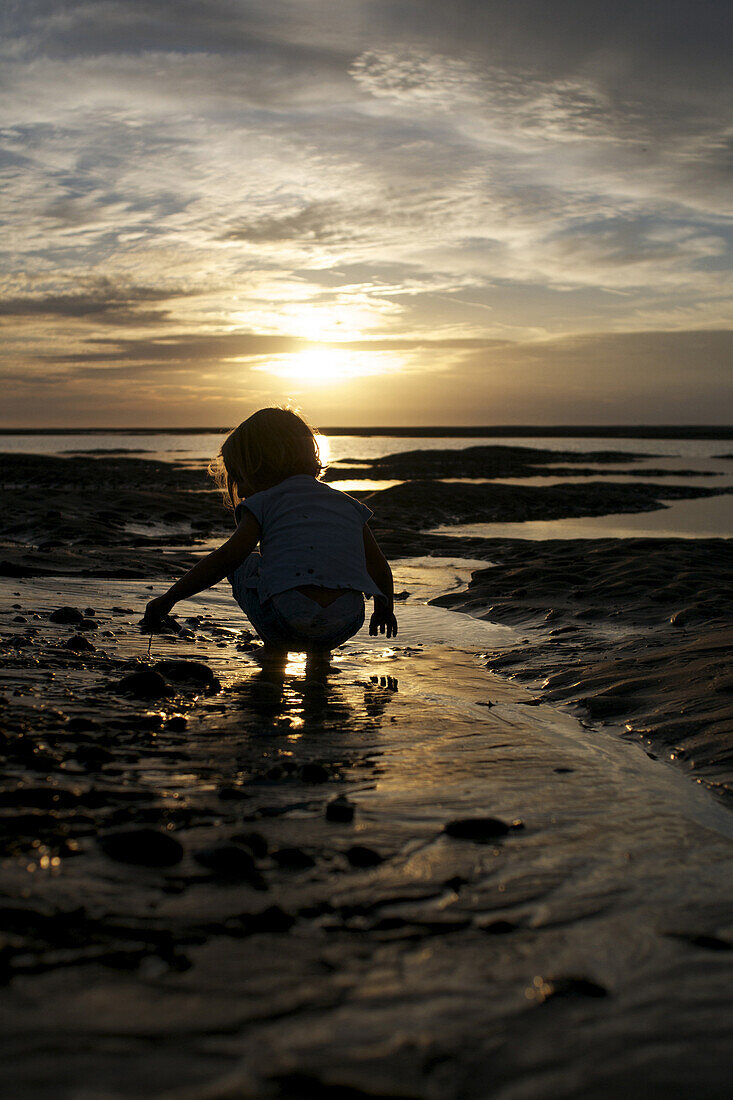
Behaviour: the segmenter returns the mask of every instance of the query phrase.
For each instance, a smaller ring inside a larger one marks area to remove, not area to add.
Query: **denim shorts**
[[[258,575],[261,559],[259,553],[253,552],[229,577],[235,599],[264,643],[269,646],[299,651],[333,649],[355,635],[363,624],[365,616],[363,593],[349,590],[325,607],[293,588],[261,601],[257,588],[251,585]]]

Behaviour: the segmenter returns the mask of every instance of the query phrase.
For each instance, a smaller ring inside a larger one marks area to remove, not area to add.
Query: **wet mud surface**
[[[195,472],[169,466],[162,489],[145,461],[110,467],[106,482],[88,460],[48,481],[48,467],[28,460],[5,483],[13,530],[6,532],[0,610],[2,727],[0,733],[0,1081],[12,1100],[76,1100],[346,1097],[498,1098],[718,1097],[731,1072],[733,945],[733,818],[719,791],[726,782],[729,686],[723,667],[730,562],[727,545],[679,540],[600,540],[595,546],[427,536],[412,519],[382,530],[395,549],[400,633],[393,645],[360,634],[325,664],[268,665],[223,585],[180,607],[183,635],[149,639],[137,629],[144,602],[231,522]],[[445,591],[452,611],[426,602]],[[691,751],[682,768],[669,755]]]
[[[530,635],[524,643],[486,661],[491,670],[511,674],[540,691],[543,701],[568,703],[588,718],[622,728],[629,737],[643,739],[651,750],[672,758],[730,802],[733,798],[733,599],[733,545],[730,540],[640,539],[548,540],[540,543],[501,539],[482,547],[492,566],[474,572],[468,589],[440,597],[436,603],[521,628]]]
[[[145,597],[140,582],[118,582],[94,609],[93,653],[68,649],[79,623],[51,621],[53,586],[25,580],[14,591],[34,644],[15,648],[4,676],[12,720],[5,733],[2,792],[2,1075],[13,1097],[413,1096],[418,1097],[621,1096],[640,1079],[666,1096],[718,1095],[731,1037],[733,833],[729,812],[681,772],[612,734],[586,727],[484,668],[486,653],[429,640],[420,607],[405,601],[399,643],[388,648],[358,637],[325,669],[296,658],[285,668],[261,666],[255,643],[221,601],[193,609],[189,638],[155,639],[150,657],[131,610]],[[66,589],[82,615],[95,583],[74,581]],[[129,687],[129,678],[151,669],[159,679]]]

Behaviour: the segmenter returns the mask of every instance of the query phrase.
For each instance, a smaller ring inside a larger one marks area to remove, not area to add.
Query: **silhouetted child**
[[[394,637],[398,630],[393,608],[393,580],[391,570],[367,524],[373,512],[354,498],[319,481],[322,469],[317,442],[310,427],[290,409],[264,408],[253,414],[229,435],[209,470],[224,492],[227,505],[233,509],[238,528],[229,540],[194,566],[163,595],[148,603],[143,623],[152,629],[163,625],[175,604],[229,577],[234,597],[269,650],[327,652],[353,636],[364,623],[364,594],[375,597],[368,633]]]

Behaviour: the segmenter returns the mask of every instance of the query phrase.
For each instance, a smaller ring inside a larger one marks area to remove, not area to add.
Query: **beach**
[[[400,634],[393,642],[359,633],[320,670],[294,654],[285,668],[270,667],[224,583],[177,608],[182,634],[150,638],[138,629],[144,604],[229,533],[232,522],[197,458],[123,454],[9,452],[3,457],[3,533],[0,551],[3,729],[0,1008],[4,1091],[13,1097],[76,1100],[349,1097],[417,1098],[719,1097],[731,1072],[733,684],[731,673],[733,543],[711,524],[707,537],[684,537],[685,507],[725,511],[732,499],[730,441],[671,460],[644,440],[565,447],[465,439],[460,449],[407,441],[400,450],[340,452],[325,477],[369,504],[374,532],[394,566]],[[672,534],[637,537],[558,537],[562,523],[608,523],[611,516],[652,523],[667,515]],[[508,535],[547,523],[546,537]]]

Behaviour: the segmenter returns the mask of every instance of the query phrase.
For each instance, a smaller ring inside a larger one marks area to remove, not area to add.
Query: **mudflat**
[[[728,802],[733,684],[729,677],[731,556],[729,540],[557,540],[544,543],[431,535],[424,529],[446,518],[425,514],[426,500],[449,501],[451,486],[423,471],[421,481],[365,494],[395,563],[400,633],[394,645],[359,634],[324,666],[294,654],[287,665],[268,664],[224,585],[180,606],[181,635],[148,639],[137,627],[146,599],[228,531],[228,519],[200,470],[136,459],[52,459],[17,455],[5,462],[2,565],[3,733],[0,1006],[3,1091],[17,1098],[422,1097],[718,1097],[731,1072],[733,825]],[[495,453],[484,486],[450,513],[456,523],[485,518],[494,501]]]

